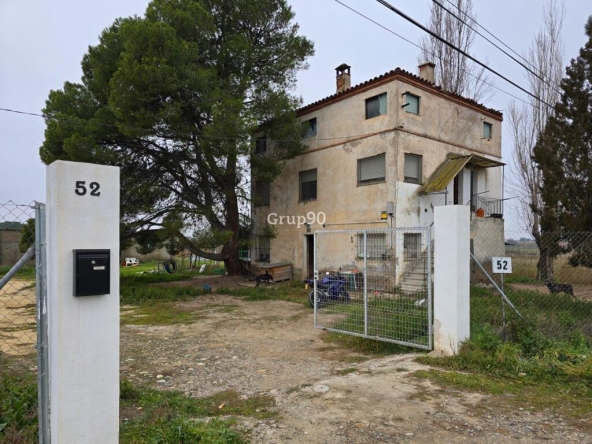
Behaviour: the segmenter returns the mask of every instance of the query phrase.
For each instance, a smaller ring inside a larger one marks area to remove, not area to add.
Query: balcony
[[[477,217],[484,217],[503,218],[503,199],[498,199],[479,196],[474,196],[471,200],[471,209]]]

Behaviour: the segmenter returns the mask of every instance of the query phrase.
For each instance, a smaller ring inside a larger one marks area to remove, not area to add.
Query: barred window
[[[386,233],[368,233],[367,236],[366,257],[369,259],[382,259],[384,254],[386,254]],[[364,256],[364,235],[359,233],[358,238],[358,257],[363,258]]]

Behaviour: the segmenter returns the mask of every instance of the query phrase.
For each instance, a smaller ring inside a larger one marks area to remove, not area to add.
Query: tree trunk
[[[543,242],[543,238],[540,233],[536,232],[533,228],[533,235],[537,246],[539,251],[539,258],[537,262],[537,280],[553,280],[553,258],[551,254],[551,250],[548,245]]]
[[[224,246],[222,251],[226,254],[226,259],[224,261],[227,273],[230,275],[242,275],[244,268],[239,259],[239,234],[240,220],[237,197],[235,193],[229,193],[226,207],[227,211],[226,220],[226,228],[233,234],[229,240]],[[233,181],[235,180],[234,175],[234,160],[229,157],[229,168],[231,177]]]

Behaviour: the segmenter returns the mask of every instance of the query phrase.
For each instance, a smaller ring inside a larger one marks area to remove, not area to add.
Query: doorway
[[[307,266],[306,273],[306,278],[311,279],[314,277],[314,235],[312,234],[305,235],[306,243],[306,258],[307,258],[306,262]]]

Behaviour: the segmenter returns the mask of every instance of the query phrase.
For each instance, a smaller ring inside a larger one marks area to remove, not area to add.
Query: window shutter
[[[385,154],[380,155],[360,160],[360,174],[359,181],[361,182],[378,179],[385,179]]]
[[[419,175],[420,161],[421,158],[418,156],[406,154],[405,156],[404,173],[405,178],[408,178],[416,180],[420,179]]]
[[[300,200],[311,200],[317,198],[317,169],[300,172]]]
[[[302,184],[303,183],[317,180],[317,170],[315,169],[316,170],[312,170],[301,172],[300,174]]]

